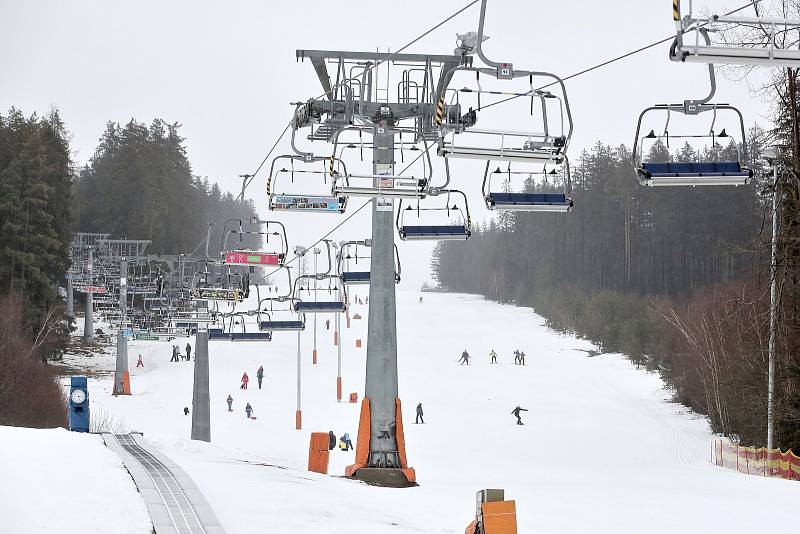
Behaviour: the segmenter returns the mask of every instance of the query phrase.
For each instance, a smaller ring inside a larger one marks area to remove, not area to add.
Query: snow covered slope
[[[322,315],[318,322],[319,364],[311,366],[312,327],[303,332],[303,431],[294,430],[296,334],[276,332],[272,343],[211,342],[212,444],[189,441],[190,417],[182,415],[184,406],[191,407],[192,363],[170,363],[171,343],[133,342],[129,347],[133,396],[113,398],[108,377],[91,381],[91,400],[138,430],[184,468],[202,490],[229,534],[266,532],[461,533],[474,515],[474,492],[486,487],[505,488],[507,497],[516,500],[520,533],[749,532],[760,530],[766,512],[775,526],[792,526],[798,483],[742,475],[710,465],[710,430],[703,419],[670,402],[657,376],[640,371],[619,355],[588,356],[589,342],[550,332],[530,309],[495,304],[471,295],[426,294],[420,305],[418,293],[398,292],[400,395],[403,405],[409,463],[416,469],[420,487],[408,489],[375,488],[338,477],[355,455],[333,450],[329,477],[305,472],[311,431],[357,434],[358,404],[336,403],[336,349]],[[354,305],[352,311],[364,316],[343,332],[344,392],[363,392],[365,348],[355,349],[356,337],[366,343],[367,305]],[[413,425],[414,406],[422,401],[426,425]],[[518,404],[531,411],[523,412],[524,426],[517,426],[510,411]],[[512,365],[515,347],[527,352],[527,366]],[[265,367],[264,389],[258,391],[254,374],[260,364]],[[456,363],[464,348],[474,357],[470,367]],[[250,390],[238,389],[244,371],[251,375]],[[254,407],[257,420],[245,419],[245,402]],[[490,366],[488,352],[495,348],[501,363]],[[234,396],[234,413],[227,412],[226,395]],[[140,352],[146,367],[133,367]],[[175,340],[183,347],[188,338]]]
[[[5,534],[57,533],[66,532],[132,534],[150,534],[152,529],[145,505],[120,459],[105,447],[100,436],[68,432],[64,429],[39,430],[0,426],[0,530]]]

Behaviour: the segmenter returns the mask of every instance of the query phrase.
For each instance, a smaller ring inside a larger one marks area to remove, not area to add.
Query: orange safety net
[[[795,455],[792,451],[783,452],[779,449],[771,449],[739,446],[719,440],[714,441],[714,461],[716,465],[737,470],[741,473],[764,476],[768,476],[790,480],[800,480],[800,457]]]

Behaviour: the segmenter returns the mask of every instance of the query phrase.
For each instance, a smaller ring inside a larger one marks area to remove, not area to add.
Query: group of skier
[[[514,365],[525,365],[525,355],[524,351],[514,350]],[[466,349],[462,353],[461,357],[457,363],[469,365],[469,362],[471,357]],[[497,354],[493,348],[489,354],[491,364],[498,364]]]
[[[338,446],[341,451],[346,451],[351,450],[354,448],[351,440],[348,433],[344,433],[338,440]],[[337,440],[336,436],[333,431],[329,431],[329,450],[333,450],[337,445]]]
[[[514,350],[514,365],[525,365],[525,355],[524,351]],[[529,411],[517,405],[511,413],[516,417],[518,425],[523,425],[520,415],[521,411]],[[469,365],[470,356],[466,348],[462,353],[461,358],[457,361],[462,365]],[[490,358],[490,364],[497,364],[498,362],[496,350],[492,349],[489,354]],[[421,403],[417,406],[417,424],[422,417],[422,408]]]
[[[188,342],[185,347],[185,355],[181,353],[180,349],[177,345],[173,345],[172,350],[172,356],[170,362],[189,361],[191,360],[191,346]]]
[[[256,373],[258,385],[258,390],[262,389],[264,374],[264,370],[263,365],[260,365]],[[241,381],[240,389],[247,391],[250,379],[248,373],[245,371],[242,376]],[[245,407],[245,414],[248,419],[254,419],[253,414],[254,410],[248,401]],[[232,396],[229,394],[226,400],[229,412],[233,412],[233,404],[234,400]]]

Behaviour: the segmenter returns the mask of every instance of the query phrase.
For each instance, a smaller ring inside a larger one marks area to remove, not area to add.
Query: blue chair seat
[[[367,271],[363,272],[353,271],[355,272],[342,272],[341,276],[344,283],[363,282],[370,282],[370,272]]]
[[[226,333],[221,329],[208,329],[209,340],[215,340],[230,339],[230,334]]]
[[[271,341],[272,337],[271,332],[235,332],[230,334],[231,341]]]
[[[344,303],[337,301],[332,302],[322,301],[299,301],[293,303],[293,308],[295,312],[306,313],[340,313],[345,311],[346,307]]]
[[[641,169],[642,173],[650,177],[701,177],[705,176],[714,177],[734,176],[735,177],[749,177],[753,175],[749,169],[742,168],[740,162],[736,161],[724,161],[722,162],[663,162],[643,163]]]
[[[533,206],[540,205],[544,206],[549,205],[572,205],[572,201],[566,197],[564,193],[489,193],[489,201],[494,204],[511,205],[529,205]]]
[[[443,225],[439,226],[431,225],[423,225],[421,226],[402,226],[401,231],[404,235],[412,237],[433,236],[468,236],[470,233],[468,229],[462,225]]]
[[[304,330],[304,321],[283,320],[281,321],[263,321],[259,323],[259,329],[262,331],[293,331]]]

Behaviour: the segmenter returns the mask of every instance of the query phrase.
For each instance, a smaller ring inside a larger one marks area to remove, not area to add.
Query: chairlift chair
[[[674,61],[743,65],[754,65],[799,67],[800,63],[800,50],[793,39],[786,38],[800,30],[800,20],[775,17],[761,16],[758,12],[758,4],[754,2],[755,16],[712,15],[707,17],[695,17],[692,8],[692,0],[689,1],[689,13],[683,16],[682,4],[681,0],[673,0],[673,17],[676,27],[676,38],[670,50],[670,59]],[[761,33],[759,41],[750,40],[747,46],[736,46],[723,43],[712,43],[706,33],[737,27],[756,29]]]
[[[541,171],[533,172],[528,171],[517,173],[511,170],[510,163],[505,172],[498,167],[490,173],[490,160],[486,165],[482,189],[485,202],[488,209],[492,210],[565,213],[570,211],[573,206],[573,202],[571,198],[571,183],[568,160],[566,158],[558,171],[554,168],[549,171],[544,166]],[[561,175],[563,191],[559,193],[551,192],[528,192],[492,191],[492,177],[497,178],[505,175],[509,177],[513,174],[524,174],[530,176],[540,174],[547,178]]]
[[[244,229],[242,219],[230,219],[225,222],[220,250],[224,256],[224,265],[250,267],[272,267],[284,265],[288,251],[288,244],[285,225],[278,221],[258,221],[264,230],[253,231]],[[229,235],[255,235],[262,236],[263,244],[269,246],[271,237],[273,242],[278,239],[278,250],[267,250],[259,251],[247,250],[240,247],[228,247],[228,239]],[[232,221],[239,221],[239,229],[227,230],[227,224]]]
[[[348,306],[346,287],[339,275],[330,274],[320,275],[301,275],[295,279],[292,306],[293,310],[298,313],[344,313]],[[326,288],[312,287],[310,283],[303,287],[303,281],[313,281],[328,281],[329,286]],[[303,299],[302,291],[306,291],[308,298],[314,290],[314,299],[310,298]],[[328,297],[324,300],[317,300],[319,292]],[[339,296],[334,299],[334,295]]]
[[[444,206],[430,206],[418,201],[415,208],[409,205],[404,208],[400,204],[396,218],[396,223],[398,234],[402,240],[467,240],[471,235],[471,220],[467,197],[462,191],[454,189],[439,190],[429,200],[441,195],[445,197]],[[425,214],[445,213],[447,217],[447,224],[409,224],[408,217],[415,215],[420,222]],[[460,197],[462,206],[451,200],[452,196]]]
[[[319,194],[276,193],[276,183],[279,177],[289,176],[293,184],[296,174],[308,174],[314,177],[322,176],[326,183],[328,175],[334,178],[339,166],[346,172],[343,162],[335,158],[312,157],[312,162],[323,162],[323,170],[295,169],[295,161],[304,162],[303,157],[296,155],[283,155],[275,158],[272,163],[267,188],[267,193],[269,200],[268,209],[278,211],[296,211],[326,213],[345,213],[347,197],[323,192]],[[275,166],[278,160],[290,160],[290,168],[282,167],[276,171]],[[325,162],[329,162],[330,168],[326,170],[324,166]]]
[[[665,104],[648,107],[639,115],[633,149],[633,163],[639,182],[646,186],[681,186],[722,185],[735,186],[747,184],[754,174],[746,165],[746,135],[743,117],[738,109],[728,104],[710,104],[716,90],[716,85],[713,65],[708,64],[711,90],[708,96],[699,100],[687,100],[680,104]],[[712,148],[717,145],[717,139],[732,139],[724,127],[718,134],[715,130],[716,121],[719,112],[732,112],[737,120],[741,144],[736,143],[737,158],[735,160],[721,161],[665,162],[645,161],[644,148],[645,140],[663,141],[668,149],[672,139],[710,139]],[[711,112],[712,118],[708,133],[676,135],[669,131],[670,116],[673,112],[689,117]],[[657,135],[653,129],[648,134],[641,136],[644,117],[653,112],[667,114],[663,132]]]
[[[357,268],[359,259],[363,261],[370,259],[370,256],[358,256],[358,247],[371,248],[371,240],[363,240],[361,241],[347,241],[341,244],[337,257],[337,273],[345,285],[369,285],[371,278],[371,271],[368,267],[366,270]],[[395,270],[395,282],[399,284],[401,277],[401,269],[398,248],[394,244]]]

